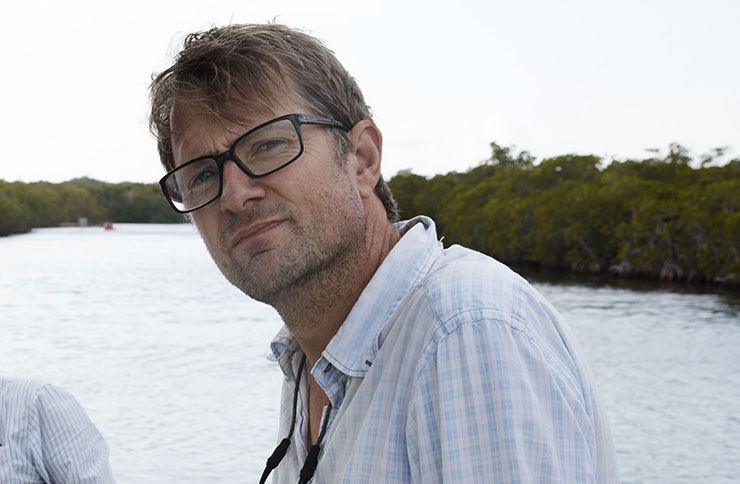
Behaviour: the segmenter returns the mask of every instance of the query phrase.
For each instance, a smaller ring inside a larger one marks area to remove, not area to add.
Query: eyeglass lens
[[[301,153],[301,141],[295,125],[288,119],[281,119],[260,128],[239,139],[233,147],[233,156],[236,162],[241,163],[248,173],[253,176],[260,176],[276,170],[295,159]],[[213,158],[201,158],[185,164],[172,172],[165,180],[166,193],[178,210],[188,211],[210,202],[220,194],[221,179],[218,162]]]

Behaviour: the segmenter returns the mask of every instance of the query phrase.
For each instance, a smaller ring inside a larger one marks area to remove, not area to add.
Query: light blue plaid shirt
[[[114,484],[108,460],[108,448],[100,433],[71,394],[54,386],[26,380],[12,380],[0,378],[0,484]]]
[[[616,461],[605,413],[600,405],[591,377],[571,332],[555,309],[522,278],[491,258],[456,245],[445,250],[438,240],[433,222],[422,216],[401,225],[403,236],[389,254],[310,373],[332,401],[327,431],[312,483],[617,483]],[[290,426],[294,380],[303,354],[289,330],[282,328],[270,346],[286,377],[281,398],[280,440],[287,434]],[[288,453],[275,472],[275,483],[295,484],[306,456],[307,380],[301,382],[297,424]]]

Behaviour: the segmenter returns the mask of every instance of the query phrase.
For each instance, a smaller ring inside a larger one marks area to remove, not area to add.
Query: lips
[[[252,223],[235,231],[231,237],[229,244],[231,248],[233,248],[242,243],[258,237],[268,232],[282,224],[286,220],[279,219],[277,220],[271,220]]]

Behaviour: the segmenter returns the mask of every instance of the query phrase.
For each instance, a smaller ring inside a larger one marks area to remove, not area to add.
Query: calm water
[[[95,228],[40,229],[26,235],[0,238],[0,374],[49,381],[69,389],[80,400],[109,442],[113,469],[120,483],[255,483],[276,441],[276,411],[281,374],[275,365],[267,361],[269,340],[281,325],[273,309],[247,299],[226,282],[210,260],[199,237],[189,225],[118,225],[114,233]],[[740,478],[740,297],[733,295],[683,293],[657,288],[651,290],[570,283],[534,283],[570,321],[589,360],[610,417],[623,483],[736,483]]]

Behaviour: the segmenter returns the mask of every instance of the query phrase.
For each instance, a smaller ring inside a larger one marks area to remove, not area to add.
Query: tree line
[[[490,255],[514,267],[536,267],[562,271],[596,273],[713,283],[740,284],[740,157],[721,164],[722,148],[694,159],[684,147],[673,143],[664,155],[654,150],[648,158],[609,162],[595,155],[562,155],[538,161],[527,152],[491,143],[491,157],[472,169],[427,178],[405,170],[388,181],[404,218],[422,214],[433,217],[446,244],[458,243]],[[91,225],[108,221],[138,223],[177,223],[185,220],[168,206],[157,184],[118,183],[114,184],[83,178],[57,184],[43,182],[29,183],[0,181],[0,235],[25,232],[35,227],[48,227],[77,222],[80,217],[86,217]]]
[[[646,159],[607,162],[595,155],[564,155],[545,159],[538,163],[529,153],[491,143],[492,155],[488,160],[463,173],[453,172],[428,178],[404,170],[388,181],[404,217],[423,214],[433,217],[446,245],[457,243],[490,255],[514,267],[535,267],[553,270],[586,273],[609,273],[625,276],[711,283],[740,284],[740,158],[720,163],[725,151],[719,148],[694,160],[680,144],[671,144],[665,156],[655,149]]]
[[[172,210],[164,198],[158,184],[119,183],[115,184],[106,183],[86,178],[80,178],[57,184],[45,182],[26,183],[0,181],[0,236],[10,234],[27,232],[36,227],[50,227],[77,223],[80,217],[86,217],[89,224],[101,224],[107,221],[126,223],[175,223],[183,221],[183,217]]]

